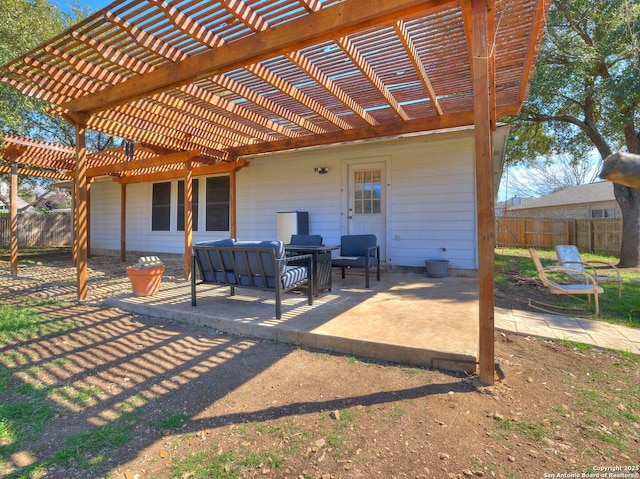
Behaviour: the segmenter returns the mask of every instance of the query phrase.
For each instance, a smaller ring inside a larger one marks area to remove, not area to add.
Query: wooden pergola
[[[74,210],[79,300],[86,297],[88,228],[87,205],[88,177],[109,174],[122,183],[181,177],[185,179],[185,224],[191,224],[191,177],[208,167],[230,172],[233,197],[235,173],[242,165],[242,156],[417,132],[473,125],[475,130],[475,154],[478,220],[479,268],[480,380],[493,383],[493,314],[494,197],[492,132],[499,118],[517,113],[526,97],[551,0],[119,0],[54,38],[0,68],[0,80],[27,95],[51,103],[51,110],[76,126],[76,145],[71,167],[75,186]],[[100,166],[90,164],[84,142],[87,128],[122,137],[155,152],[148,167],[132,168],[128,161],[106,160]],[[185,251],[190,250],[190,232],[185,231]]]

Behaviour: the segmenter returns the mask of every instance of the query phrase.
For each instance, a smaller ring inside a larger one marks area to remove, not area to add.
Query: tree
[[[594,158],[588,157],[579,162],[566,155],[562,155],[551,159],[538,158],[508,169],[503,175],[504,189],[510,198],[515,196],[523,198],[543,196],[562,189],[596,181],[599,170]]]
[[[0,0],[0,64],[4,64],[59,33],[63,30],[70,20],[65,14],[52,5],[46,0]],[[42,102],[28,98],[6,84],[0,84],[0,127],[3,132],[27,136],[43,137],[43,132],[37,132],[32,119],[46,115],[44,112],[47,105]]]
[[[555,0],[551,6],[546,31],[528,98],[520,114],[511,120],[512,131],[515,138],[507,160],[512,163],[525,162],[565,155],[577,163],[589,156],[595,149],[602,160],[617,150],[640,154],[640,3],[635,0]],[[614,193],[623,215],[623,229],[620,265],[625,267],[640,266],[640,191],[614,183]]]
[[[45,0],[0,0],[0,64],[6,63],[58,34],[73,23],[77,22],[89,12],[78,5],[72,6],[73,16],[69,16]],[[27,97],[8,85],[0,82],[0,132],[13,134],[71,146],[75,144],[75,129],[59,117],[50,115],[46,111],[49,104]],[[96,132],[87,132],[87,148],[92,151],[98,151],[119,146],[121,141],[108,135]],[[20,177],[21,189],[26,190],[49,186],[52,180],[30,177]]]

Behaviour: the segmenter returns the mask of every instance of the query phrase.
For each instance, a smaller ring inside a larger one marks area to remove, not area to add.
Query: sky
[[[49,0],[51,4],[55,5],[60,9],[68,13],[70,13],[74,4],[86,9],[89,11],[89,15],[104,7],[110,4],[114,0]]]

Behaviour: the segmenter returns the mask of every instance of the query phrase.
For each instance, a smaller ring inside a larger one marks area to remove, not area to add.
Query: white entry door
[[[384,261],[386,257],[386,193],[385,162],[376,162],[374,163],[356,163],[348,165],[348,189],[347,234],[375,234],[380,246],[380,257]]]

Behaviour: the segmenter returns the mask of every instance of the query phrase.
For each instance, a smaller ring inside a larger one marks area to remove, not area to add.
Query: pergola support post
[[[192,240],[193,230],[193,195],[192,172],[192,162],[188,160],[185,164],[184,193],[184,243],[185,248],[184,261],[184,265],[185,279],[189,280],[191,273]]]
[[[91,183],[92,179],[87,177],[87,199],[86,201],[87,205],[86,209],[87,215],[87,258],[91,258],[91,197]]]
[[[18,178],[18,165],[15,161],[11,163],[10,188],[10,267],[12,276],[18,276],[18,224],[17,220]]]
[[[236,177],[237,170],[233,169],[235,170],[231,170],[229,179],[230,183],[229,203],[230,211],[230,238],[237,238],[237,210],[236,197],[237,199],[236,188],[237,184]]]
[[[120,253],[120,258],[122,263],[126,262],[126,227],[127,193],[127,184],[121,184],[120,187]]]
[[[494,346],[494,258],[495,240],[493,148],[493,138],[491,126],[490,71],[490,50],[488,24],[489,10],[494,2],[490,0],[471,0],[473,14],[472,39],[475,149],[475,167],[478,229],[479,309],[479,381],[488,385],[494,384],[495,357]]]
[[[78,300],[84,300],[87,296],[87,280],[88,234],[88,186],[87,175],[86,124],[75,123],[76,151],[75,174],[75,187],[74,222],[76,229],[75,233],[77,281],[77,296]]]

